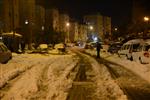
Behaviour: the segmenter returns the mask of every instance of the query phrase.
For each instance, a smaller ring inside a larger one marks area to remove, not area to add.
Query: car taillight
[[[148,52],[145,52],[144,55],[145,57],[149,57],[150,56]]]

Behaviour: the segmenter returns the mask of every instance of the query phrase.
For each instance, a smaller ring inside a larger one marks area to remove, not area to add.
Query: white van
[[[139,48],[140,43],[143,43],[144,42],[143,39],[135,39],[131,40],[127,41],[129,42],[124,43],[120,50],[118,52],[119,56],[124,56],[128,59],[133,60],[133,52],[137,52],[138,46]]]
[[[140,45],[137,50],[137,52],[134,52],[133,55],[133,59],[137,61],[138,61],[143,64],[147,64],[150,63],[150,39],[144,40],[144,44],[143,42],[141,43],[140,44]]]

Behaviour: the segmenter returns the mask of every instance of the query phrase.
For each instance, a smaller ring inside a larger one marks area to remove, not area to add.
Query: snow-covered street
[[[30,54],[13,54],[13,59],[6,64],[0,64],[0,72],[1,70],[0,77],[0,88],[1,86],[0,94],[0,98],[3,100],[29,100],[33,99],[40,100],[66,100],[68,94],[70,89],[71,89],[73,82],[76,76],[75,76],[77,72],[72,72],[72,71],[77,64],[79,60],[79,58],[76,54],[72,53],[71,53],[67,55],[50,55]],[[95,94],[96,95],[100,97],[98,98],[111,98],[108,96],[110,96],[117,99],[126,98],[126,97],[122,91],[112,78],[110,77],[109,73],[106,68],[97,69],[99,65],[96,61],[88,56],[88,59],[90,59],[90,62],[93,67],[92,67],[94,75],[94,84],[95,82],[97,88]],[[110,94],[115,93],[112,95]]]
[[[92,57],[91,56],[80,53],[79,53],[70,52],[65,55],[65,54],[56,55],[48,54],[13,54],[13,58],[6,64],[0,64],[0,99],[3,100],[33,100],[31,99],[38,100],[72,100],[70,96],[75,95],[78,88],[74,89],[75,84],[80,85],[80,86],[86,84],[86,86],[88,86],[87,84],[93,84],[89,86],[93,91],[91,95],[94,96],[99,100],[126,100],[128,99],[126,95],[123,90],[119,87],[117,80],[113,79],[111,75],[111,74],[106,66],[100,62],[99,62]],[[150,67],[148,64],[146,65],[139,64],[135,62],[124,60],[120,58],[115,55],[110,55],[106,53],[101,53],[101,57],[106,59],[109,61],[114,62],[121,65],[126,65],[126,67],[125,68],[131,71],[143,79],[150,83]],[[80,73],[85,73],[81,75],[86,75],[86,80],[75,79],[79,76]],[[96,53],[93,51],[85,51],[93,55]],[[87,89],[81,89],[83,90],[85,96],[86,90]],[[92,80],[88,83],[87,80]],[[93,100],[95,100],[95,99],[93,96]],[[84,68],[85,66],[85,69],[81,69]],[[84,70],[85,72],[81,71]],[[81,99],[85,100],[84,98]],[[89,69],[91,70],[86,70]]]
[[[65,98],[66,93],[65,92],[70,86],[71,88],[71,80],[67,79],[66,78],[72,68],[76,65],[77,61],[76,59],[73,59],[73,55],[56,56],[50,55],[29,54],[28,54],[24,54],[20,55],[14,55],[12,60],[9,63],[0,65],[0,86],[1,88],[0,93],[0,97],[4,100],[12,100],[10,99],[17,100],[32,99],[32,98],[41,100],[42,99],[47,99],[49,100],[56,97],[59,98]]]

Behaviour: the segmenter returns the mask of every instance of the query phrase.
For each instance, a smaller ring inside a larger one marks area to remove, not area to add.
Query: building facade
[[[46,16],[44,17],[46,17],[45,21],[47,22],[45,23],[46,29],[52,28],[53,30],[58,32],[59,30],[59,11],[56,9],[46,9]]]
[[[35,18],[36,28],[38,31],[44,31],[45,26],[44,28],[45,22],[45,8],[43,6],[37,5],[36,6],[35,16],[36,14]]]
[[[78,40],[78,23],[76,22],[70,22],[70,30],[69,34],[70,32],[69,36],[70,42],[74,42]]]
[[[106,16],[104,16],[103,19],[103,25],[104,29],[103,27],[104,38],[107,38],[111,36],[111,18]]]
[[[36,4],[35,0],[19,0],[20,2],[19,1],[20,8],[19,6],[20,10],[19,8],[20,21],[21,29],[21,34],[22,34],[25,41],[28,45],[29,50],[30,49],[32,48],[31,45],[34,39],[35,33],[34,35],[35,31],[34,33],[35,27],[35,16]]]
[[[63,33],[64,33],[65,41],[66,42],[70,42],[69,36],[70,28],[70,24],[69,19],[70,19],[68,15],[66,14],[60,14],[59,19],[59,31]]]
[[[78,41],[85,42],[87,41],[87,25],[81,24],[79,24],[78,27]]]
[[[104,39],[106,34],[111,34],[111,18],[106,16],[103,16],[99,14],[95,14],[97,15],[88,15],[84,16],[84,23],[86,23],[87,27],[87,33],[89,40],[91,40],[96,37],[98,37],[100,39]]]
[[[19,14],[19,0],[3,0],[2,3],[2,9],[1,13],[2,11],[2,16],[3,30],[5,32],[10,32],[14,31],[20,27],[19,22],[20,21]]]

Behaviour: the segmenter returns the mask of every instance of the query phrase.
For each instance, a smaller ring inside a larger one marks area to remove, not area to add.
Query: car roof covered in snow
[[[132,39],[134,40],[130,40],[123,45],[129,44],[133,44],[144,43],[144,40],[142,39]]]

